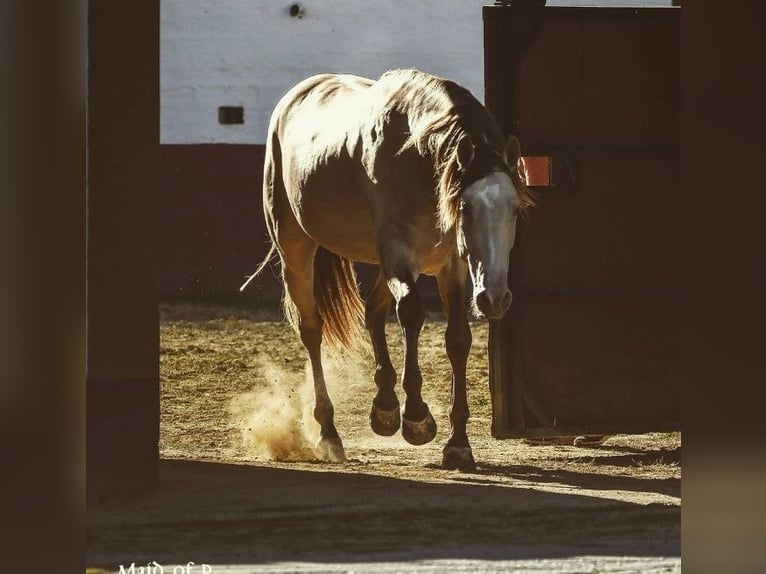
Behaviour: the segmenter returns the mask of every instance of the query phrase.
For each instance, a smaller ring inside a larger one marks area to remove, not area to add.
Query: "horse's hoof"
[[[397,432],[401,424],[401,419],[398,406],[392,410],[386,411],[379,408],[373,403],[370,415],[370,425],[372,429],[377,435],[384,436],[392,436]]]
[[[339,438],[320,438],[315,447],[315,455],[321,460],[328,461],[334,463],[343,463],[347,461],[341,439]]]
[[[425,444],[429,442],[435,438],[437,430],[435,421],[429,412],[423,420],[418,422],[411,421],[402,416],[402,437],[409,443],[417,446]]]
[[[442,468],[449,470],[459,470],[465,472],[472,472],[476,470],[476,466],[470,446],[463,447],[459,446],[446,446],[443,450],[443,455]]]

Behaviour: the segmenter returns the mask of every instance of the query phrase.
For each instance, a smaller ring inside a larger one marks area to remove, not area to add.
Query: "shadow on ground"
[[[506,477],[529,482],[561,484],[592,490],[615,490],[654,493],[681,498],[681,478],[646,478],[634,476],[612,475],[596,472],[591,473],[571,471],[562,468],[553,470],[545,469],[530,465],[497,465],[482,462],[479,466],[478,474],[489,477]],[[573,462],[587,462],[596,467],[607,464],[617,466],[634,466],[642,464],[650,464],[658,460],[655,453],[643,453],[642,455],[606,456],[596,458],[578,457],[569,460]],[[479,482],[483,479],[467,476],[456,480],[468,482]]]
[[[505,559],[553,557],[571,555],[680,556],[680,507],[673,505],[640,505],[577,494],[553,493],[515,485],[465,482],[465,478],[481,479],[494,474],[510,473],[521,478],[533,474],[531,467],[486,468],[478,475],[455,474],[456,481],[424,482],[366,474],[363,467],[300,466],[239,465],[162,460],[159,487],[146,495],[106,500],[88,509],[87,564],[116,570],[120,564],[181,563],[257,564],[283,560],[296,561],[351,562],[355,561],[459,558]],[[547,478],[591,489],[616,487],[601,482],[605,477],[534,469],[534,481],[542,482]],[[657,489],[655,484],[640,485],[640,479],[630,479],[632,488]]]

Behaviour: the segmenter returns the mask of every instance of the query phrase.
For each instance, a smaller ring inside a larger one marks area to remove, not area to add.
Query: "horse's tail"
[[[244,291],[248,284],[260,274],[278,251],[273,219],[274,215],[269,206],[273,204],[273,199],[269,202],[266,198],[273,198],[275,191],[275,186],[281,185],[281,150],[275,126],[275,121],[272,116],[269,127],[269,136],[267,140],[264,160],[263,179],[263,214],[268,232],[272,243],[270,249],[255,271],[247,279],[239,289],[240,292]]]
[[[344,348],[350,350],[357,348],[365,340],[363,336],[364,314],[364,304],[360,295],[355,269],[352,262],[329,251],[320,246],[317,250],[314,261],[314,290],[318,311],[323,323],[323,337],[330,347],[337,349]]]
[[[276,243],[272,243],[271,248],[262,261],[259,265],[255,272],[249,276],[239,289],[240,292],[243,292],[250,282],[260,274],[270,261],[273,257],[277,250]]]

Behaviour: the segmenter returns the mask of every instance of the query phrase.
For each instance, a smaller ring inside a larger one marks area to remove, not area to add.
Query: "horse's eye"
[[[461,213],[466,214],[470,213],[470,205],[466,202],[461,202],[460,205],[460,209]]]

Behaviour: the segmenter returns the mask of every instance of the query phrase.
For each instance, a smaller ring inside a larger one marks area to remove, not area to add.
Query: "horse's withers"
[[[521,206],[520,197],[510,177],[503,171],[494,171],[474,182],[465,189],[462,195],[457,234],[459,255],[468,261],[473,290],[473,305],[478,315],[493,319],[500,319],[510,307],[512,295],[508,287],[508,276],[509,254],[514,244],[517,215]]]

